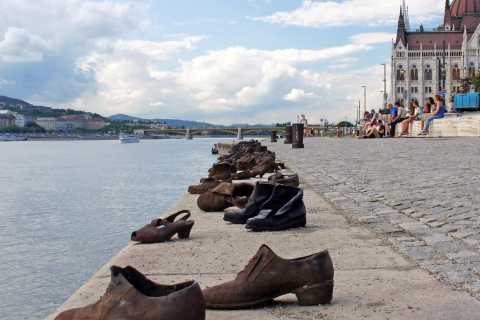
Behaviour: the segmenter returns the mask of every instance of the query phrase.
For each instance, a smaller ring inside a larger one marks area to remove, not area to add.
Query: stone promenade
[[[370,140],[314,138],[306,141],[306,149],[293,151],[290,146],[278,144],[269,147],[293,169],[297,170],[309,185],[327,200],[353,224],[366,225],[382,239],[386,240],[405,256],[454,288],[467,291],[472,295],[480,299],[480,138],[432,139],[396,139]]]
[[[131,243],[102,268],[58,310],[47,319],[52,320],[59,311],[95,302],[104,293],[109,281],[109,266],[114,265],[124,266],[132,265],[155,281],[168,284],[194,279],[204,288],[233,279],[244,267],[262,244],[267,244],[284,258],[294,258],[329,249],[335,266],[335,288],[333,304],[324,306],[303,307],[297,306],[295,296],[289,295],[279,298],[275,304],[251,310],[225,311],[207,311],[207,320],[360,320],[405,320],[410,319],[433,320],[479,320],[480,302],[465,291],[453,290],[448,284],[442,283],[414,262],[419,261],[445,278],[453,279],[457,285],[469,285],[472,292],[475,281],[474,271],[467,272],[460,268],[476,265],[474,243],[467,244],[465,240],[474,239],[472,235],[461,240],[454,238],[452,230],[430,227],[426,221],[427,213],[441,215],[440,208],[446,208],[447,199],[456,199],[461,190],[450,191],[453,182],[456,188],[465,188],[461,179],[470,176],[459,168],[446,165],[444,161],[438,166],[454,171],[455,179],[428,178],[433,172],[425,169],[420,178],[414,174],[417,164],[405,165],[414,150],[431,161],[435,149],[442,143],[446,146],[455,145],[454,141],[431,140],[430,152],[423,149],[430,145],[419,140],[370,142],[347,140],[308,140],[306,149],[293,151],[281,144],[272,146],[292,167],[296,167],[305,179],[303,186],[308,217],[308,227],[283,232],[265,233],[247,232],[243,226],[225,224],[222,213],[203,213],[196,207],[196,196],[186,195],[168,212],[184,209],[191,210],[196,223],[190,240],[148,245],[138,245]],[[438,200],[433,196],[425,200],[421,211],[421,193],[411,186],[415,185],[399,178],[406,175],[420,180],[432,195],[441,190]],[[367,161],[369,149],[377,153],[387,163]],[[454,221],[463,221],[456,233],[476,223],[470,217]],[[464,153],[474,149],[476,140],[462,141]],[[407,255],[417,259],[413,260],[402,255],[386,240],[390,240]],[[406,150],[408,156],[393,156],[397,150]],[[425,212],[423,216],[414,218],[405,213],[409,209],[410,214]],[[394,178],[389,179],[386,170],[391,165]],[[455,204],[451,204],[448,211],[460,210]],[[445,153],[444,158],[453,159],[456,155]],[[125,230],[125,238],[130,235],[131,230]]]

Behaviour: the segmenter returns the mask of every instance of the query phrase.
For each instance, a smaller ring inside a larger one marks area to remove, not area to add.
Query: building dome
[[[451,5],[451,16],[454,17],[462,17],[466,14],[480,14],[480,0],[454,0],[452,4]]]

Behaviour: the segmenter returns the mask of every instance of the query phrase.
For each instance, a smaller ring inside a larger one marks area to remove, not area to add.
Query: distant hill
[[[57,117],[67,115],[76,115],[87,114],[92,116],[101,117],[100,115],[92,113],[70,109],[58,108],[54,108],[42,106],[36,106],[22,100],[12,98],[4,96],[0,96],[0,109],[4,109],[20,113],[26,116],[35,117]]]
[[[123,114],[117,114],[112,116],[111,116],[108,118],[112,121],[117,122],[133,122],[137,121],[140,122],[144,122],[145,120],[141,118],[131,116]]]
[[[6,109],[11,111],[20,113],[26,116],[35,117],[57,117],[67,115],[77,115],[87,114],[93,116],[100,117],[113,122],[137,122],[141,124],[144,123],[159,123],[167,125],[174,128],[190,128],[194,129],[217,128],[249,128],[253,127],[257,128],[266,127],[270,127],[273,125],[255,124],[257,125],[241,124],[234,124],[227,126],[198,121],[173,119],[146,119],[123,114],[117,114],[112,116],[107,119],[97,114],[65,108],[56,108],[41,106],[36,106],[25,101],[0,95],[0,109]]]
[[[127,115],[123,114],[115,114],[117,115],[110,116],[109,119],[114,122],[127,122],[150,123],[159,123],[167,125],[174,128],[183,128],[181,127],[196,129],[200,129],[216,127],[217,128],[222,126],[204,122],[193,121],[189,120],[169,119],[146,119]]]
[[[275,125],[271,124],[243,124],[221,125],[204,122],[194,121],[189,120],[167,119],[147,119],[131,116],[124,114],[117,114],[110,117],[109,116],[109,120],[115,122],[127,122],[150,123],[159,123],[167,125],[174,128],[182,128],[182,127],[195,129],[216,128],[269,128]]]

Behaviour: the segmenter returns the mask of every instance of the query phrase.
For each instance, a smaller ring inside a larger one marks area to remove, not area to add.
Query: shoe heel
[[[187,221],[192,223],[187,224],[184,229],[178,232],[178,235],[179,239],[189,239],[190,237],[191,231],[194,225],[194,222],[192,221]]]
[[[295,291],[298,301],[299,305],[304,306],[312,306],[330,304],[333,298],[334,284],[332,280],[327,283],[303,287]]]

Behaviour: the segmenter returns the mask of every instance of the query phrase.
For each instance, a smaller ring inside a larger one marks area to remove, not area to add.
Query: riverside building
[[[447,105],[451,106],[455,93],[461,92],[463,83],[466,79],[471,79],[477,74],[480,68],[480,0],[455,0],[451,3],[446,0],[445,5],[443,24],[435,29],[428,30],[421,25],[417,30],[411,30],[408,9],[404,0],[399,16],[396,40],[393,44],[393,49],[391,65],[391,100],[407,102],[417,100],[422,104],[428,97],[438,94],[446,97]]]

